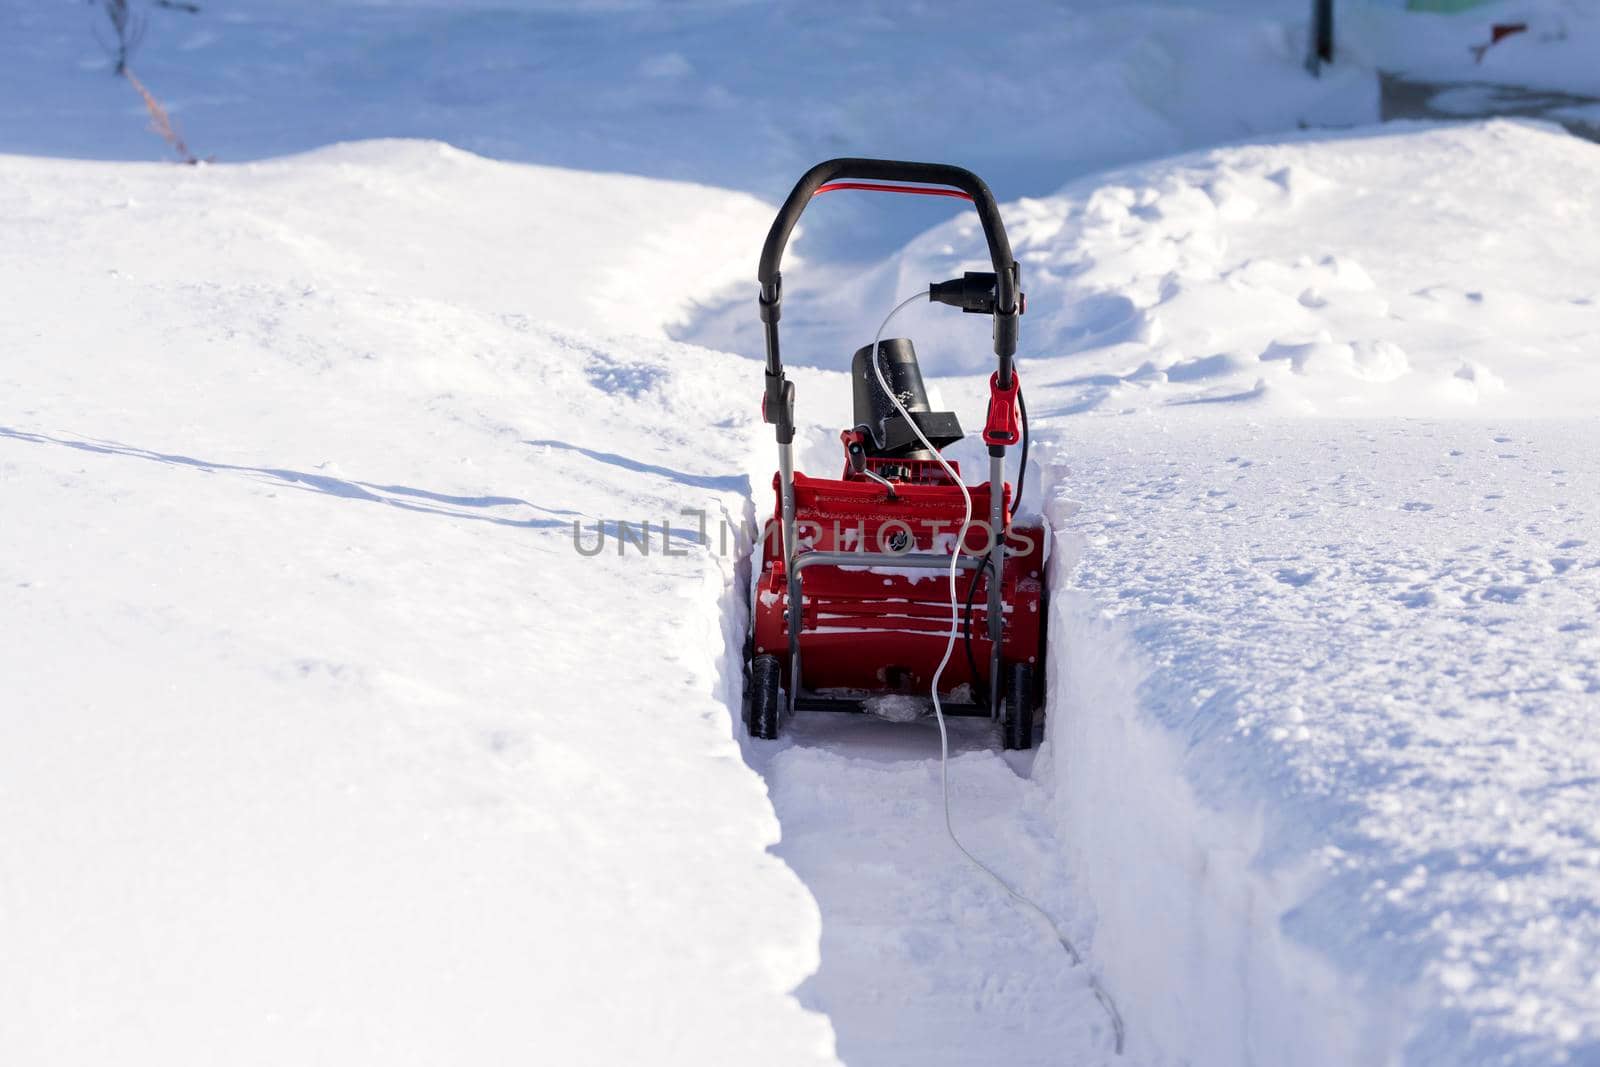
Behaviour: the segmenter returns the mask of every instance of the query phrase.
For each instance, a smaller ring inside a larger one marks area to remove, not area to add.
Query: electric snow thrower
[[[936,700],[943,713],[997,720],[1006,748],[1030,748],[1043,671],[1043,532],[1014,521],[1027,454],[1026,413],[1013,363],[1024,300],[1019,274],[994,198],[985,183],[966,169],[945,165],[865,159],[837,159],[820,163],[801,177],[774,220],[761,254],[759,307],[766,337],[765,421],[776,427],[779,467],[773,482],[777,500],[753,597],[747,683],[747,726],[752,737],[773,739],[795,710],[857,711],[881,709],[893,697]],[[842,432],[844,468],[838,479],[816,478],[794,471],[795,391],[780,358],[781,258],[792,230],[812,197],[841,188],[954,197],[973,202],[982,223],[994,272],[975,272],[928,287],[926,299],[992,317],[997,369],[991,377],[988,413],[982,436],[989,455],[989,481],[968,486],[942,451],[965,436],[954,413],[932,411],[910,339],[878,339],[853,354],[853,424]],[[1004,479],[1007,449],[1020,443],[1023,457],[1016,492]]]

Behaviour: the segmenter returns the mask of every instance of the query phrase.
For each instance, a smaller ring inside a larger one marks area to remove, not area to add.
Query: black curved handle
[[[860,158],[838,158],[819,163],[804,174],[783,204],[770,229],[762,250],[758,274],[767,302],[782,297],[779,289],[781,260],[790,235],[809,202],[824,184],[843,178],[951,186],[969,194],[979,215],[997,279],[997,302],[1000,313],[1012,313],[1016,307],[1016,283],[1010,246],[995,200],[987,185],[973,172],[953,165]]]
[[[793,441],[793,388],[783,374],[778,335],[782,296],[781,260],[790,236],[803,211],[822,186],[840,179],[907,182],[924,185],[941,185],[961,190],[971,198],[982,225],[996,278],[996,300],[993,318],[993,343],[998,362],[998,383],[1003,390],[1011,387],[1020,311],[1018,296],[1019,275],[997,205],[987,185],[973,172],[953,165],[860,158],[836,158],[819,163],[803,174],[781,207],[765,240],[758,269],[760,316],[765,326],[767,356],[765,420],[776,425],[780,445]]]

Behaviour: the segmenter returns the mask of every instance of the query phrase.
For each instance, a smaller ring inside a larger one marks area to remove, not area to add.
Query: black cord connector
[[[965,313],[993,314],[997,305],[996,290],[997,278],[994,272],[967,272],[960,278],[931,284],[929,288],[929,300],[960,308]]]

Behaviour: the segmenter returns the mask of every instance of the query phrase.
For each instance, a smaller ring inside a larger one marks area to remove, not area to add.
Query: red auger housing
[[[992,193],[976,174],[948,165],[838,158],[817,165],[804,175],[784,203],[767,237],[760,261],[760,311],[766,334],[765,421],[775,426],[779,454],[772,522],[760,547],[747,655],[746,723],[753,738],[776,739],[786,718],[800,710],[860,711],[881,695],[927,695],[951,634],[950,564],[957,559],[958,646],[939,679],[944,714],[991,717],[1001,725],[1005,747],[1030,747],[1044,664],[1044,530],[1014,522],[1015,495],[1004,479],[1006,449],[1019,443],[1026,466],[1026,415],[1013,362],[1023,301],[1017,268]],[[983,439],[989,454],[989,481],[967,486],[971,521],[962,545],[955,544],[969,512],[961,489],[923,440],[940,451],[965,436],[954,413],[931,411],[912,342],[898,337],[859,349],[852,360],[854,423],[840,434],[846,458],[838,479],[812,477],[793,470],[794,389],[781,363],[778,333],[782,294],[780,263],[790,233],[813,196],[838,188],[955,196],[972,202],[981,218],[994,270],[930,285],[928,299],[992,317],[996,360]],[[873,361],[907,413],[903,416],[881,387]]]

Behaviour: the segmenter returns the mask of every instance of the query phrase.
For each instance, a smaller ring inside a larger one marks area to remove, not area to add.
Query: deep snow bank
[[[1600,283],[1593,251],[1600,218],[1592,198],[1580,194],[1596,181],[1597,149],[1552,127],[1499,121],[1451,128],[1401,124],[1266,144],[1232,146],[1094,176],[1068,185],[1056,196],[1018,201],[1002,208],[1030,299],[1021,337],[1022,355],[1040,362],[1028,382],[1036,416],[1141,411],[1173,403],[1241,398],[1256,411],[1329,414],[1587,411],[1600,401],[1588,340],[1600,325]],[[835,286],[828,299],[801,304],[784,321],[792,349],[825,366],[843,366],[896,300],[926,284],[988,263],[975,217],[969,213],[912,241],[904,253]],[[915,329],[924,368],[944,373],[982,371],[993,359],[983,339],[918,306],[900,320]]]
[[[748,381],[748,362],[651,338],[614,339],[539,325],[533,313],[605,317],[579,297],[612,289],[602,270],[653,248],[662,256],[629,272],[653,286],[643,307],[670,312],[697,282],[681,264],[715,269],[716,249],[649,241],[649,218],[677,226],[708,202],[734,221],[750,202],[674,186],[490,164],[433,144],[350,146],[283,163],[195,169],[0,159],[0,256],[0,529],[0,673],[7,689],[0,721],[0,1060],[10,1064],[834,1062],[829,1024],[790,994],[817,967],[818,908],[793,873],[766,851],[779,833],[765,789],[731,735],[718,598],[731,582],[732,559],[690,544],[695,510],[742,513],[747,486],[737,463],[706,449],[706,425],[740,435],[756,417],[731,384]],[[575,552],[573,520],[591,546],[595,523],[651,521],[651,555]],[[615,252],[573,262],[577,246]]]
[[[1595,466],[1600,222],[1583,190],[1600,182],[1600,151],[1550,130],[1498,123],[1466,128],[1369,133],[1314,143],[1226,149],[1077,186],[1062,198],[1014,207],[1030,287],[1031,350],[1073,354],[1027,361],[1022,373],[1054,476],[1053,520],[1063,536],[1052,636],[1064,666],[1050,706],[1064,833],[1098,912],[1096,950],[1144,1048],[1168,1062],[1588,1063],[1600,1055],[1600,857],[1593,830],[1600,702]],[[921,241],[932,254],[924,272],[954,265],[967,245],[953,232]]]
[[[10,232],[48,253],[81,252],[128,282],[166,287],[290,285],[435,300],[455,306],[602,331],[661,335],[685,316],[704,290],[744,279],[750,248],[760,246],[772,208],[745,194],[688,184],[496,162],[436,142],[371,141],[337,145],[285,159],[199,169],[147,164],[118,167],[17,157],[4,157],[4,203]],[[11,259],[9,269],[25,271],[23,261]]]
[[[1079,549],[1051,625],[1066,666],[1051,706],[1064,825],[1098,909],[1097,950],[1134,1018],[1174,1062],[1590,1063],[1599,1052],[1600,855],[1593,824],[1600,713],[1600,563],[1593,532],[1600,501],[1595,422],[1275,422],[1235,427],[1190,420],[1075,424],[1059,437],[1057,525]]]

